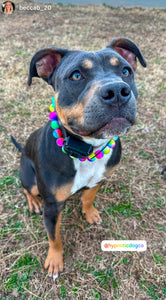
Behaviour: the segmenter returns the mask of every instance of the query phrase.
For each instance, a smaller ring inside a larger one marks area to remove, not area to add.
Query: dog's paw
[[[29,207],[29,211],[33,214],[33,213],[37,213],[42,214],[42,203],[43,205],[42,201],[43,202],[41,197],[39,196],[35,196],[31,194],[25,189],[24,188],[24,192],[27,198]]]
[[[89,207],[91,208],[86,209],[84,208],[82,212],[84,213],[82,214],[85,214],[86,221],[90,224],[96,223],[97,224],[101,224],[102,220],[100,217],[100,215],[97,209],[93,206]]]
[[[50,247],[49,252],[48,250],[48,255],[45,262],[45,268],[48,269],[48,274],[49,278],[53,278],[54,282],[60,275],[60,274],[63,270],[63,251],[60,250],[58,251]]]
[[[29,198],[28,204],[29,202],[29,209],[31,213],[35,213],[33,212],[40,214],[42,214],[42,199],[38,196],[32,196],[30,200]]]

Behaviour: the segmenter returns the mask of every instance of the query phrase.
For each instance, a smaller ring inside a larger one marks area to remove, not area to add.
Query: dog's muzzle
[[[112,82],[114,83],[109,83],[101,87],[99,95],[101,101],[110,105],[118,105],[119,107],[126,104],[129,101],[131,97],[131,88],[126,83],[122,82]]]

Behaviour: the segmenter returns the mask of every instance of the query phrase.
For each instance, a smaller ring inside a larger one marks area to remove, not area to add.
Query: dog
[[[96,194],[103,180],[110,176],[119,163],[121,156],[121,145],[119,136],[125,135],[136,120],[136,105],[137,91],[134,78],[134,73],[137,66],[137,58],[143,67],[146,67],[146,62],[138,47],[131,40],[124,38],[114,38],[106,48],[95,52],[91,52],[76,50],[71,50],[55,47],[50,47],[42,49],[35,54],[31,60],[28,81],[28,85],[31,85],[33,76],[41,78],[54,88],[55,94],[51,108],[51,120],[44,126],[31,134],[23,149],[12,136],[12,140],[15,145],[22,153],[21,160],[20,177],[28,202],[30,211],[40,213],[43,205],[44,223],[48,234],[49,246],[48,255],[45,262],[45,267],[48,271],[48,275],[55,280],[63,270],[63,248],[60,236],[60,226],[62,209],[68,197],[80,190],[84,189],[82,197],[82,211],[88,223],[102,223],[98,210],[93,205]]]

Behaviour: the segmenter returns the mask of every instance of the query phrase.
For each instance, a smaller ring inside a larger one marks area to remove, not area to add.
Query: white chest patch
[[[97,159],[93,162],[91,162],[87,160],[82,162],[77,159],[74,159],[74,164],[76,172],[77,171],[75,176],[73,188],[72,186],[72,194],[73,194],[85,186],[91,188],[97,185],[101,180],[105,179],[104,174],[108,160],[109,160],[112,154],[113,149],[110,149],[110,153],[105,155],[104,156],[102,159]]]

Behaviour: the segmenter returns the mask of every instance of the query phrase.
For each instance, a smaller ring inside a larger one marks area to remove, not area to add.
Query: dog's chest
[[[83,162],[82,162],[77,159],[74,160],[74,164],[76,172],[76,174],[74,180],[74,184],[71,191],[72,193],[73,194],[82,188],[86,186],[86,187],[91,188],[95,186],[102,180],[106,178],[104,175],[106,168],[107,163],[110,158],[112,154],[112,148],[109,154],[110,155],[103,155],[105,156],[101,159],[96,159],[95,161],[91,162],[90,162],[87,160]]]

